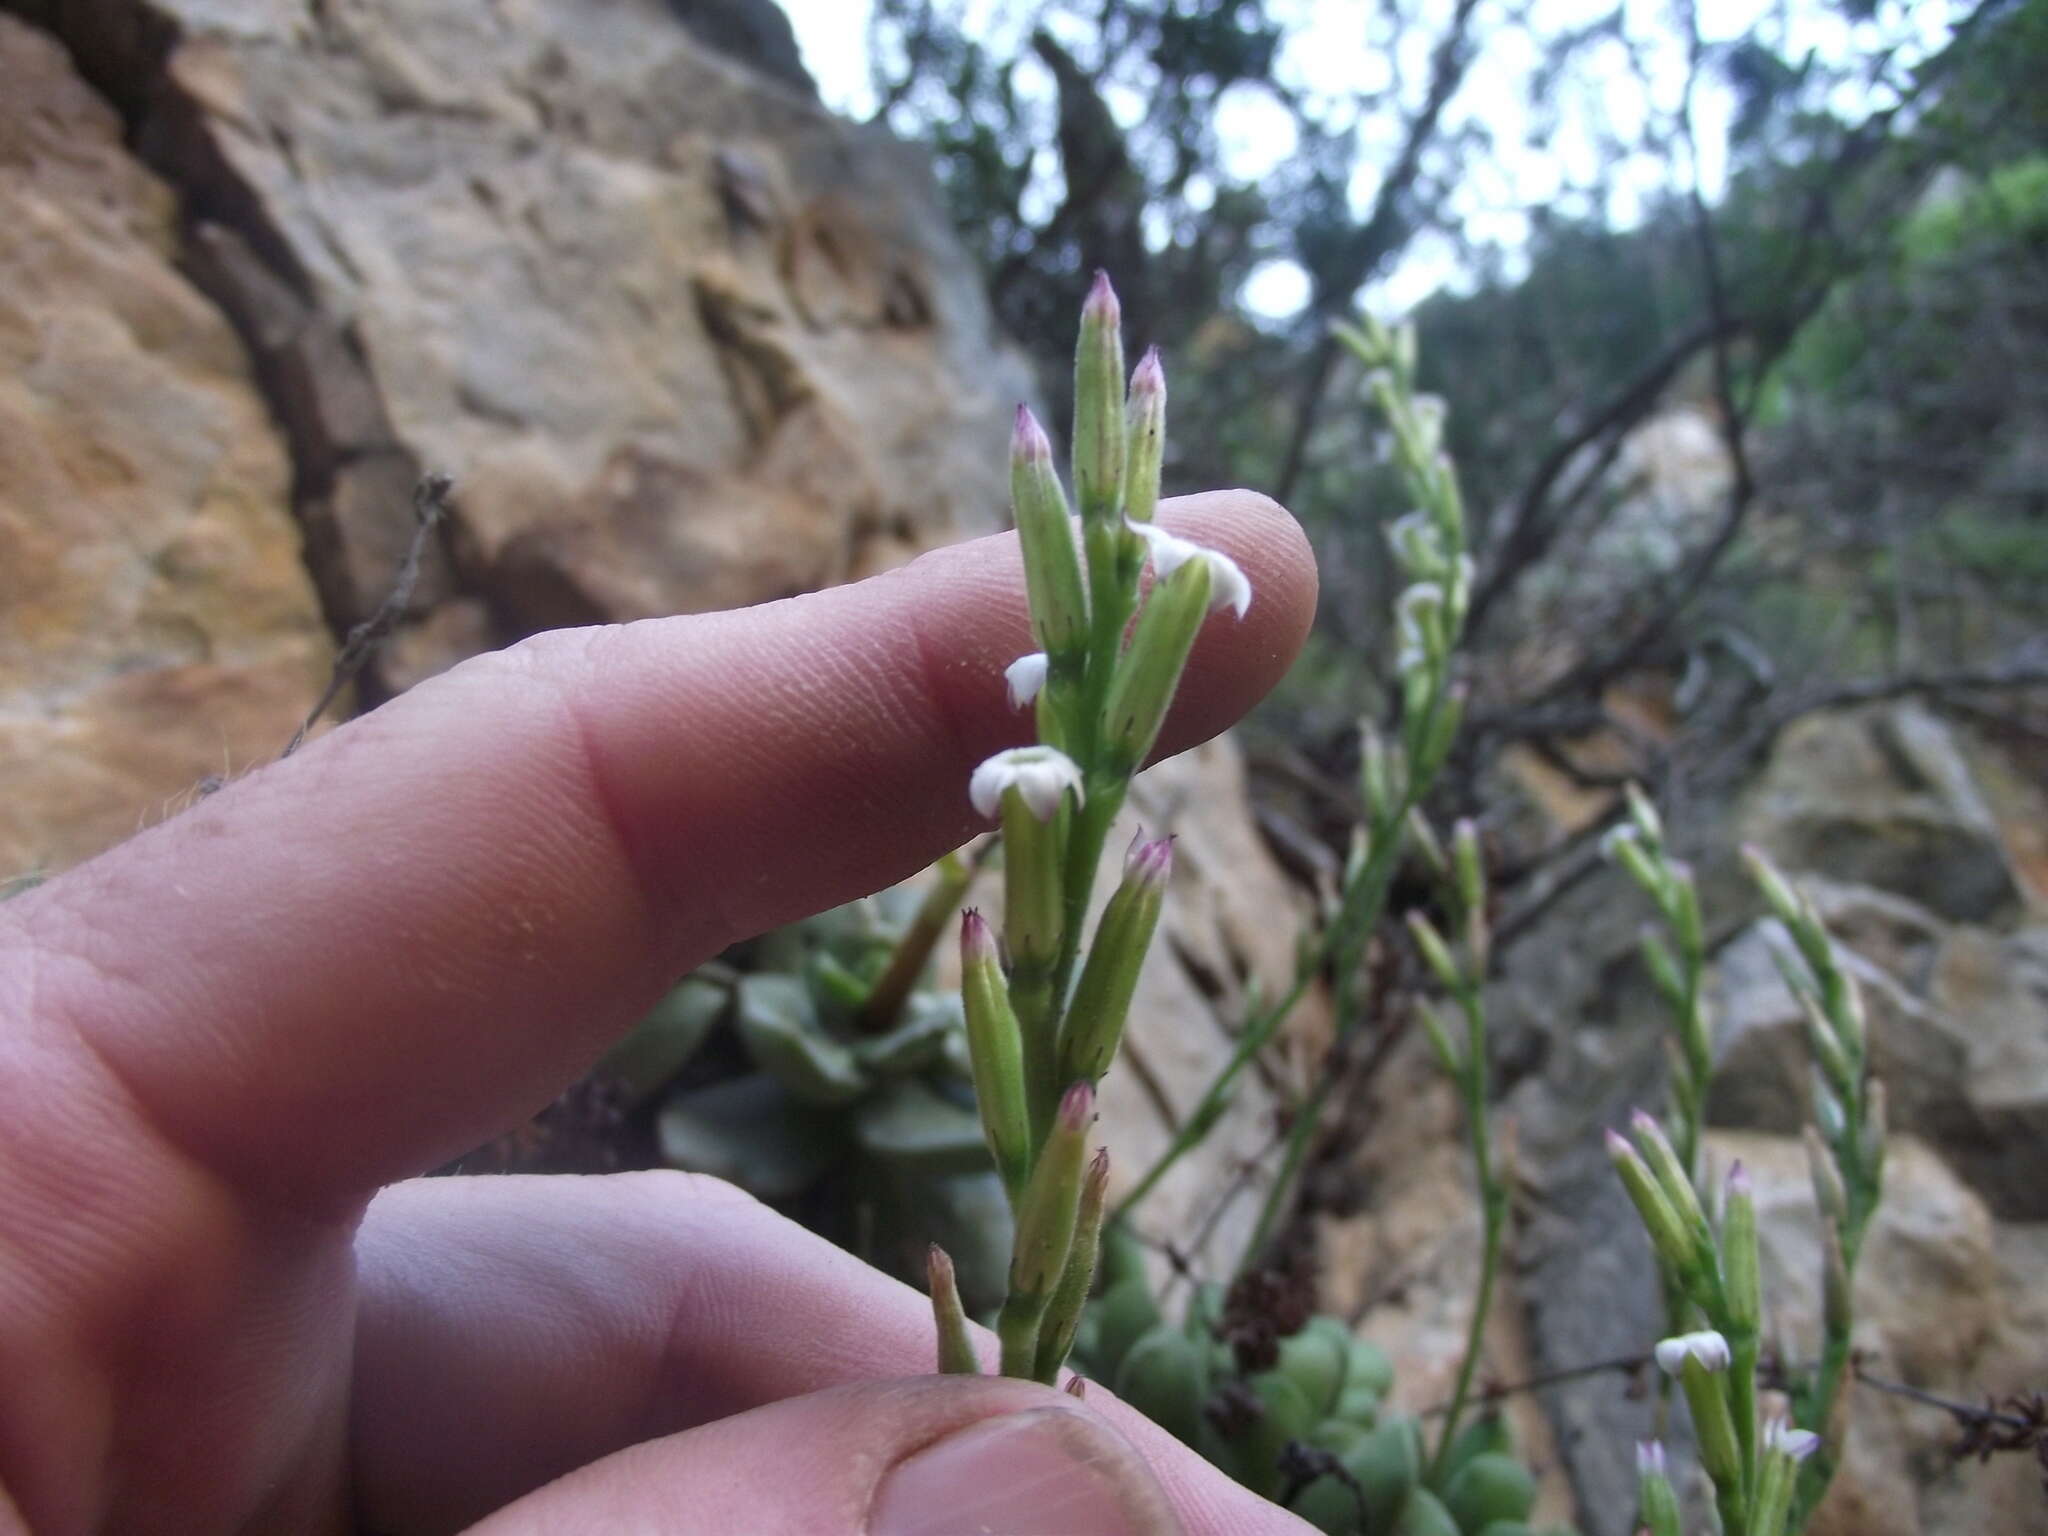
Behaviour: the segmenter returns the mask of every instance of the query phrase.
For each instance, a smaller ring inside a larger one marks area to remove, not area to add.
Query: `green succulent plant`
[[[963,862],[943,862],[923,891],[903,886],[819,915],[750,942],[680,983],[607,1057],[600,1070],[621,1087],[628,1109],[650,1109],[660,1160],[668,1166],[719,1176],[778,1206],[800,1205],[828,1179],[844,1181],[855,1247],[906,1278],[921,1277],[926,1246],[937,1241],[951,1253],[969,1310],[985,1311],[1001,1300],[1010,1244],[1010,1217],[975,1107],[959,996],[922,985],[935,940],[949,925],[968,878]],[[738,1071],[711,1071],[713,1058]]]
[[[1090,1305],[1076,1340],[1074,1364],[1246,1485],[1268,1497],[1287,1497],[1294,1512],[1331,1536],[1540,1536],[1526,1521],[1535,1499],[1535,1479],[1514,1455],[1499,1415],[1479,1415],[1458,1435],[1432,1476],[1418,1419],[1385,1406],[1395,1374],[1385,1353],[1334,1317],[1320,1314],[1280,1342],[1272,1366],[1247,1374],[1212,1325],[1221,1301],[1214,1288],[1203,1288],[1179,1324],[1164,1318],[1153,1298],[1138,1245],[1122,1228],[1105,1237],[1101,1289]]]

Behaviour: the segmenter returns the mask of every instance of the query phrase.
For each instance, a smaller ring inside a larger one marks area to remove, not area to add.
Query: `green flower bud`
[[[1134,524],[1151,522],[1159,499],[1162,462],[1166,387],[1157,347],[1148,349],[1132,374],[1126,406],[1126,455],[1124,477],[1124,517]]]
[[[1120,307],[1106,273],[1098,272],[1083,307],[1075,367],[1073,473],[1084,524],[1114,522],[1123,485],[1125,440],[1123,402],[1124,372]]]
[[[1156,739],[1198,631],[1208,610],[1211,587],[1209,566],[1203,561],[1190,559],[1154,587],[1139,618],[1129,650],[1120,661],[1111,682],[1106,707],[1105,754],[1110,772],[1122,778],[1140,767]]]
[[[986,1139],[1012,1200],[1019,1198],[1025,1186],[1031,1158],[1028,1113],[1020,1028],[1010,1003],[992,932],[979,912],[969,909],[962,919],[962,995],[974,1088]]]
[[[1733,1327],[1753,1336],[1761,1321],[1761,1288],[1756,1217],[1751,1180],[1739,1160],[1733,1164],[1726,1179],[1721,1238],[1721,1250],[1728,1320]]]
[[[1867,1049],[1867,1018],[1860,985],[1850,973],[1837,972],[1840,984],[1839,994],[1830,1013],[1846,1051],[1851,1053],[1860,1061]]]
[[[980,1374],[980,1364],[958,1291],[954,1264],[943,1249],[935,1244],[929,1247],[927,1270],[929,1292],[932,1300],[937,1331],[937,1368],[940,1374]]]
[[[1361,767],[1360,774],[1362,799],[1374,822],[1387,815],[1401,791],[1395,782],[1386,745],[1375,725],[1370,720],[1360,720]]]
[[[1073,1243],[1087,1155],[1087,1135],[1094,1118],[1094,1093],[1086,1083],[1076,1083],[1066,1092],[1016,1212],[1016,1237],[1009,1276],[1012,1298],[1038,1298],[1041,1308],[1063,1271]]]
[[[1461,1075],[1462,1067],[1459,1053],[1439,1012],[1427,999],[1417,999],[1415,1006],[1417,1016],[1440,1064],[1447,1075],[1456,1078]]]
[[[1853,1098],[1856,1087],[1856,1072],[1836,1033],[1832,1023],[1818,1001],[1809,993],[1801,992],[1796,995],[1801,1006],[1809,1047],[1823,1076],[1836,1093],[1845,1098]]]
[[[1431,873],[1440,879],[1449,879],[1452,875],[1451,863],[1432,825],[1419,807],[1411,807],[1405,821],[1405,830],[1414,849],[1429,867]]]
[[[1107,1071],[1114,1058],[1142,965],[1158,921],[1172,864],[1172,839],[1136,843],[1126,862],[1124,878],[1105,907],[1062,1026],[1060,1054],[1064,1079],[1095,1082]]]
[[[1057,671],[1085,653],[1089,635],[1089,609],[1079,550],[1064,496],[1052,467],[1049,441],[1027,407],[1019,405],[1012,445],[1011,472],[1013,512],[1020,540],[1034,633]]]
[[[1676,1491],[1669,1480],[1665,1449],[1660,1441],[1652,1440],[1637,1443],[1639,1522],[1648,1536],[1683,1536]]]
[[[1052,1385],[1070,1352],[1085,1310],[1096,1269],[1109,1177],[1108,1148],[1099,1148],[1091,1158],[1084,1176],[1075,1221],[1074,1237],[1062,1274],[1041,1320],[1036,1369],[1037,1380]]]
[[[1640,832],[1645,843],[1653,852],[1661,850],[1664,838],[1663,824],[1654,804],[1638,783],[1631,780],[1625,786],[1625,793],[1631,819]]]
[[[1859,1151],[1863,1182],[1874,1189],[1880,1180],[1885,1159],[1888,1115],[1888,1096],[1883,1081],[1874,1078],[1868,1083],[1865,1113],[1860,1132]]]
[[[1689,1278],[1698,1276],[1699,1258],[1692,1236],[1670,1204],[1649,1167],[1622,1136],[1610,1129],[1604,1134],[1608,1154],[1642,1220],[1660,1262],[1675,1276]]]
[[[1658,990],[1669,1006],[1675,1009],[1681,1006],[1685,995],[1684,983],[1675,958],[1654,928],[1645,927],[1640,936],[1640,950],[1645,966]]]
[[[1724,1342],[1717,1366],[1711,1362],[1713,1357],[1701,1349],[1686,1352],[1677,1374],[1692,1414],[1701,1463],[1719,1489],[1740,1489],[1744,1477],[1744,1463],[1725,1387],[1728,1358]]]
[[[1465,980],[1446,942],[1422,912],[1409,912],[1406,921],[1419,952],[1438,981],[1446,990],[1455,993],[1464,990]]]
[[[1753,845],[1743,845],[1742,856],[1744,865],[1770,909],[1788,928],[1796,928],[1802,919],[1801,904],[1790,886],[1762,852]]]
[[[1602,855],[1621,866],[1633,881],[1656,901],[1661,910],[1666,909],[1670,899],[1669,882],[1663,866],[1652,856],[1638,827],[1625,823],[1612,827],[1600,840]]]
[[[1704,1269],[1710,1269],[1714,1262],[1714,1241],[1712,1228],[1700,1203],[1691,1175],[1656,1120],[1639,1109],[1631,1114],[1631,1127],[1637,1145],[1671,1207],[1684,1224],[1691,1237],[1697,1263]]]
[[[1415,777],[1424,782],[1433,779],[1446,761],[1460,726],[1468,695],[1467,687],[1460,682],[1446,689],[1434,711],[1424,711],[1419,716],[1418,732],[1413,741],[1416,754],[1414,762]]]
[[[1469,819],[1461,819],[1454,827],[1452,847],[1453,861],[1459,898],[1467,912],[1483,914],[1486,906],[1485,878],[1480,843],[1475,824]]]
[[[1803,1128],[1802,1136],[1817,1206],[1825,1223],[1833,1227],[1840,1227],[1847,1221],[1848,1209],[1846,1191],[1838,1168],[1831,1153],[1815,1127],[1808,1125]]]
[[[1683,954],[1692,957],[1702,956],[1705,952],[1703,923],[1695,884],[1690,864],[1673,860],[1666,863],[1670,906],[1667,914]]]
[[[1041,819],[1028,804],[1019,786],[1005,789],[1000,803],[1005,884],[1004,929],[1013,968],[1029,977],[1050,969],[1058,955],[1064,924],[1063,883],[1066,822],[1064,818]]]
[[[1852,1282],[1846,1263],[1839,1228],[1830,1227],[1823,1229],[1823,1317],[1827,1331],[1834,1335],[1847,1335],[1853,1323],[1853,1297]]]

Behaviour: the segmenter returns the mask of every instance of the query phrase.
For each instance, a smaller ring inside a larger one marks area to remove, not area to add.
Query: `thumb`
[[[1183,1531],[1164,1490],[1130,1442],[1087,1407],[1047,1388],[1010,1380],[932,1376],[835,1388],[779,1402],[608,1456],[526,1496],[473,1528],[473,1536],[595,1531],[748,1532],[752,1536],[946,1536],[969,1531],[991,1536],[1178,1536]]]

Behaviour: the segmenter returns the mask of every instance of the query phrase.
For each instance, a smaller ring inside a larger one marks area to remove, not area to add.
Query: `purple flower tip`
[[[1016,411],[1012,448],[1013,455],[1031,463],[1050,462],[1051,446],[1048,438],[1028,406],[1020,403]]]
[[[1656,1122],[1648,1113],[1638,1108],[1633,1108],[1630,1113],[1630,1122],[1632,1127],[1639,1132],[1651,1132],[1657,1129]]]
[[[1632,1155],[1632,1149],[1626,1139],[1612,1128],[1607,1128],[1604,1133],[1605,1143],[1610,1156],[1625,1156]]]
[[[1166,387],[1162,363],[1158,349],[1155,345],[1147,349],[1133,372],[1130,384],[1130,392],[1133,396],[1164,395]]]
[[[1126,860],[1126,878],[1151,883],[1164,883],[1171,871],[1174,840],[1170,835],[1153,840],[1137,842]]]
[[[1740,1159],[1732,1163],[1726,1178],[1726,1193],[1732,1197],[1749,1198],[1753,1192],[1753,1184],[1750,1176]]]
[[[1085,1081],[1078,1081],[1068,1088],[1062,1098],[1057,1113],[1059,1125],[1070,1133],[1084,1131],[1093,1118],[1095,1094],[1091,1086]]]
[[[963,957],[969,962],[995,958],[997,952],[994,937],[990,926],[977,909],[969,908],[963,913],[961,938]]]
[[[1098,268],[1086,299],[1083,312],[1084,319],[1115,321],[1120,319],[1120,308],[1118,300],[1106,271]]]
[[[1654,1475],[1663,1476],[1667,1471],[1667,1461],[1665,1449],[1661,1441],[1653,1439],[1636,1442],[1636,1462],[1639,1475],[1644,1476]]]

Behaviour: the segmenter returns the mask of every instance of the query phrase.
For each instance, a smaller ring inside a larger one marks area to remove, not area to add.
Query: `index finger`
[[[683,971],[734,940],[904,878],[974,831],[965,778],[976,760],[1025,736],[1028,723],[1006,708],[1000,671],[1030,644],[1013,536],[956,545],[870,582],[752,609],[548,635],[457,668],[0,911],[0,979],[49,1050],[81,1045],[159,1135],[243,1193],[309,1210],[344,1210],[381,1184],[445,1161],[536,1111]],[[1297,525],[1264,497],[1229,491],[1180,501],[1165,512],[1178,531],[1229,551],[1247,570],[1257,595],[1246,619],[1206,625],[1162,745],[1176,751],[1226,726],[1277,680],[1301,644],[1314,607],[1314,565]]]

